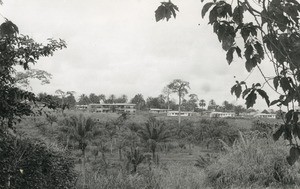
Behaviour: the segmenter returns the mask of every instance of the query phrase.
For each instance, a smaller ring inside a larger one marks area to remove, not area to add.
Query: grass
[[[286,160],[286,156],[288,155],[288,149],[283,140],[275,142],[268,138],[259,138],[255,135],[247,137],[241,135],[240,140],[231,147],[226,146],[227,152],[221,155],[217,162],[209,166],[206,170],[207,172],[206,183],[214,188],[237,188],[241,186],[258,188],[263,187],[279,188],[286,187],[296,187],[300,186],[300,179],[299,174],[300,168],[299,164],[293,166],[289,166]]]
[[[259,138],[256,136],[245,136],[231,147],[227,147],[227,151],[221,153],[217,161],[204,169],[197,168],[194,165],[199,155],[210,153],[210,150],[206,151],[201,146],[194,146],[191,156],[188,149],[182,149],[178,147],[178,141],[173,141],[172,145],[174,146],[168,153],[158,150],[160,161],[159,166],[151,165],[151,170],[149,170],[149,166],[146,162],[138,168],[138,173],[133,175],[128,172],[124,167],[124,162],[120,161],[116,148],[111,156],[108,151],[107,160],[111,165],[115,164],[120,166],[115,167],[111,167],[109,174],[104,174],[98,175],[92,170],[94,157],[89,149],[87,151],[87,156],[89,160],[87,165],[88,173],[88,180],[89,188],[147,188],[205,188],[284,188],[300,188],[300,184],[298,176],[300,168],[299,163],[292,167],[287,164],[285,159],[288,153],[288,149],[283,141],[274,142],[268,138]],[[54,142],[56,139],[52,136],[57,134],[59,123],[54,123],[51,128],[44,116],[40,117],[29,117],[22,120],[17,127],[18,132],[23,134],[23,137],[38,138]],[[237,128],[241,131],[248,131],[252,128],[253,119],[223,119],[232,126]],[[103,122],[115,119],[120,115],[117,114],[83,113]],[[141,124],[145,122],[149,115],[141,113],[136,113],[138,114],[129,116],[129,121],[134,123]],[[165,117],[161,116],[159,117],[175,127],[177,122],[177,117]],[[182,118],[197,124],[203,117],[194,116],[196,117]],[[72,154],[79,159],[80,155],[80,150],[73,150]],[[66,111],[66,115],[82,113],[80,112]],[[278,120],[264,120],[262,121],[273,123],[281,122]],[[63,119],[63,114],[57,113],[58,120]],[[80,170],[79,162],[75,169]],[[78,188],[80,188],[80,177],[78,183]]]

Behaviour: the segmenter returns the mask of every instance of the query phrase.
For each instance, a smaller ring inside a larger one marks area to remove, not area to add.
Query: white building
[[[230,117],[234,117],[237,115],[233,112],[211,112],[210,115],[210,117],[214,117],[215,118],[220,117],[221,118]]]
[[[191,112],[181,111],[181,114],[180,115],[184,117],[191,116],[193,115],[193,112]],[[179,114],[179,112],[177,111],[168,111],[167,116],[178,116]]]
[[[118,103],[108,104],[102,103],[104,104],[89,104],[88,106],[88,110],[91,112],[95,112],[106,113],[111,112],[122,113],[124,112],[134,114],[136,112],[135,105],[136,104],[122,103]]]
[[[259,113],[255,115],[254,116],[254,117],[263,118],[277,119],[276,118],[276,114],[269,114],[263,113]]]
[[[164,109],[154,108],[150,108],[149,113],[154,113],[158,114],[163,113],[167,113],[168,111],[168,109]]]

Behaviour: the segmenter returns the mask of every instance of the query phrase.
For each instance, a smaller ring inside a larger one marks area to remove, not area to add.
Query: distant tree
[[[145,102],[145,101],[142,94],[137,94],[131,99],[131,103],[137,104],[136,105],[137,109],[140,110],[144,108],[146,103]]]
[[[66,103],[65,100],[66,97],[74,94],[76,92],[72,91],[66,91],[68,92],[63,91],[60,89],[59,89],[54,92],[61,98],[61,102],[60,107],[62,111],[62,114],[66,108],[69,108],[69,104]]]
[[[197,95],[195,94],[190,94],[189,96],[189,100],[187,102],[188,106],[188,110],[191,111],[195,111],[195,109],[196,109],[198,105],[197,104],[198,100],[199,100]]]
[[[76,104],[76,100],[73,94],[68,95],[65,99],[65,103],[68,104],[69,108],[74,108]]]
[[[162,93],[166,96],[167,106],[168,111],[170,108],[170,95],[172,94],[172,90],[167,86],[165,87],[164,87],[162,92],[164,92]]]
[[[111,94],[106,101],[106,103],[115,103],[116,101],[116,96],[113,94]]]
[[[216,110],[217,106],[216,102],[212,99],[211,99],[208,104],[208,105],[207,109],[210,110]]]
[[[158,96],[160,97],[149,97],[148,96],[147,101],[146,103],[148,108],[164,108],[165,103],[164,98],[163,96]]]
[[[199,106],[201,107],[202,111],[206,105],[206,103],[204,99],[202,99],[199,101]]]
[[[225,100],[223,103],[224,110],[226,111],[230,111],[234,110],[234,105]]]
[[[106,102],[106,96],[103,94],[101,94],[98,96],[99,98],[100,103],[102,100],[102,102]]]
[[[78,105],[87,105],[91,103],[91,102],[88,96],[84,94],[83,94],[81,95],[80,95],[78,103]]]
[[[100,103],[99,95],[98,97],[95,93],[91,93],[89,96],[89,101],[92,103]]]
[[[239,105],[234,107],[234,111],[237,116],[239,116],[239,114],[246,111],[246,110],[243,106]]]
[[[190,89],[189,82],[181,80],[182,79],[175,79],[168,85],[168,89],[169,87],[173,93],[177,93],[179,99],[178,108],[178,113],[179,111],[178,118],[178,123],[180,127],[181,121],[181,102],[183,98],[187,93],[188,95],[188,89]]]
[[[122,95],[114,101],[117,103],[127,103],[128,99],[127,95],[124,94]]]

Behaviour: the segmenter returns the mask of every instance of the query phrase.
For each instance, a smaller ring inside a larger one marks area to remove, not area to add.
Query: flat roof
[[[92,103],[88,105],[130,105],[134,106],[137,104],[127,103],[101,103],[103,104],[97,103]]]

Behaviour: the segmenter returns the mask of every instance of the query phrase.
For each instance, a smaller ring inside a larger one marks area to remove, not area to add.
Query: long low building
[[[180,115],[184,117],[191,116],[193,115],[193,112],[191,112],[181,111]],[[172,116],[170,117],[174,116],[178,116],[179,115],[179,111],[168,111],[167,116]]]
[[[268,114],[264,113],[260,113],[255,115],[254,116],[254,117],[263,118],[267,118],[276,119],[276,114]]]
[[[210,117],[222,117],[220,118],[229,117],[234,117],[237,115],[233,112],[211,112],[210,115]]]
[[[158,114],[163,113],[167,113],[168,111],[168,109],[164,109],[154,108],[150,108],[149,113],[154,113]]]
[[[109,104],[104,103],[100,104],[89,104],[88,107],[88,111],[93,112],[107,113],[111,112],[122,113],[124,112],[134,114],[136,112],[135,105],[137,104],[123,103],[113,103]]]

